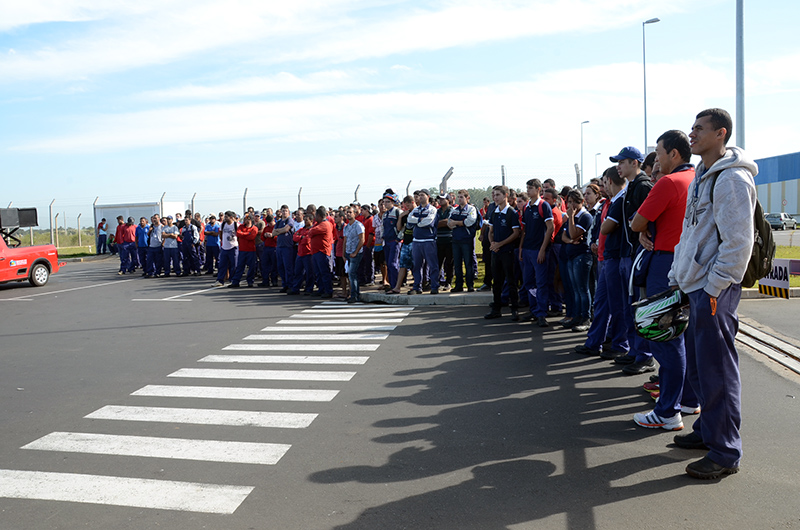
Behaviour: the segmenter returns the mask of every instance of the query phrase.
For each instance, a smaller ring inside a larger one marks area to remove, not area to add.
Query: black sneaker
[[[549,327],[549,324],[545,318],[538,318],[537,320],[537,324],[540,328],[544,328]]]
[[[439,290],[437,289],[431,289],[430,292],[431,295],[435,295],[439,294]]]
[[[456,293],[464,292],[464,291],[463,287],[457,287],[459,286],[452,288],[451,292]]]
[[[537,317],[536,317],[532,314],[530,312],[526,311],[524,314],[520,316],[519,320],[523,322],[535,322],[537,321]]]
[[[488,291],[492,290],[492,287],[490,285],[484,284],[479,288],[478,287],[478,291]]]
[[[547,316],[550,317],[562,316],[563,314],[563,310],[548,310],[547,312]]]
[[[474,287],[468,287],[467,290],[467,292],[475,292],[475,291]]]
[[[559,322],[563,327],[568,329],[571,328],[579,323],[578,319],[572,318],[574,319],[563,319],[563,320]]]
[[[511,320],[515,322],[521,321],[518,313],[517,310],[512,310],[511,313]]]
[[[492,310],[483,317],[486,319],[494,319],[499,318],[501,317],[501,313],[497,311]]]
[[[627,356],[626,352],[623,352],[611,349],[603,349],[600,354],[601,358],[608,360],[614,360],[622,356]]]
[[[655,371],[655,360],[651,357],[648,361],[637,363],[633,363],[626,366],[622,369],[623,373],[627,375],[640,375],[646,373]]]
[[[579,345],[574,348],[575,352],[586,355],[597,356],[601,354],[600,350],[592,349],[589,348],[584,345]]]
[[[728,468],[721,466],[713,461],[707,456],[695,462],[690,463],[686,468],[686,473],[691,477],[705,480],[716,479],[720,478],[725,475],[729,475],[737,473],[739,470],[739,466]]]
[[[635,356],[626,354],[626,355],[615,358],[614,361],[615,364],[624,365],[629,365],[634,363],[635,361]]]
[[[695,431],[684,435],[676,435],[673,439],[676,446],[685,449],[695,449],[708,450],[708,448],[703,441],[701,436]]]

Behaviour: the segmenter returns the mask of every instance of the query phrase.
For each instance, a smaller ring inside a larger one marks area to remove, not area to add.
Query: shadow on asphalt
[[[383,466],[360,465],[330,469],[310,475],[312,481],[325,484],[361,483],[378,484],[419,480],[470,469],[472,479],[364,510],[354,521],[337,529],[446,528],[506,529],[511,525],[558,516],[566,520],[566,527],[575,530],[595,529],[594,508],[691,485],[685,475],[655,478],[647,471],[702,455],[668,447],[656,455],[650,450],[620,448],[609,461],[589,463],[588,449],[633,442],[665,431],[636,428],[630,416],[653,406],[648,395],[635,389],[641,378],[624,378],[612,363],[571,351],[585,337],[553,326],[542,332],[536,325],[510,323],[507,317],[486,324],[478,308],[417,309],[414,316],[424,316],[420,325],[398,327],[392,334],[423,338],[416,346],[418,365],[396,372],[393,379],[384,385],[384,395],[355,402],[366,407],[406,403],[438,410],[431,416],[387,418],[373,424],[387,433],[372,439],[377,443],[402,445]],[[443,321],[459,316],[463,323],[448,324]],[[392,395],[392,389],[405,389],[403,395]],[[409,396],[408,389],[416,387],[417,391]],[[452,476],[441,480],[450,484]]]

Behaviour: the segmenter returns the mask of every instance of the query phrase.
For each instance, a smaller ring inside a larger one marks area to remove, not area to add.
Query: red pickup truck
[[[56,248],[52,245],[44,245],[24,247],[9,247],[4,239],[0,237],[0,283],[28,280],[33,286],[42,286],[46,284],[51,274],[56,273],[65,263],[59,262]]]

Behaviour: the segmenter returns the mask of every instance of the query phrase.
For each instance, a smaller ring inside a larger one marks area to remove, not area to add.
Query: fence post
[[[55,243],[54,243],[57,249],[59,247],[58,238],[58,225],[57,227],[59,213],[56,213],[54,218],[56,227],[55,234]],[[52,233],[52,227],[51,229],[51,235]]]
[[[191,204],[192,215],[194,215],[195,211],[195,198],[197,194],[196,192],[192,195]]]
[[[501,184],[505,186],[506,184],[506,177],[504,165],[501,165]]]
[[[99,196],[97,196],[93,204],[93,223],[94,223],[93,227],[94,241],[97,249],[97,244],[99,240],[98,225],[96,207],[97,201],[99,200]]]
[[[82,246],[81,227],[80,223],[81,215],[83,215],[79,213],[77,217],[78,240],[78,247]]]
[[[302,189],[304,188],[300,187],[298,193],[298,208],[299,210],[302,206],[301,199]]]
[[[447,191],[447,182],[452,175],[454,171],[454,167],[451,167],[446,173],[443,178],[441,183],[440,184],[440,194],[444,195]]]
[[[354,202],[358,203],[358,191],[360,187],[360,183],[356,188],[354,194]]]
[[[246,211],[247,213],[247,208],[246,204],[247,198],[248,188],[245,188],[243,196],[243,211],[242,209],[243,214],[243,216]]]
[[[52,208],[55,201],[55,199],[53,199],[49,206],[49,211],[50,233],[50,243],[51,245],[55,244],[54,234],[53,229],[53,210]]]
[[[164,207],[164,200],[166,193],[167,192],[163,192],[160,201],[160,217],[164,217],[165,216]]]
[[[410,188],[412,181],[413,180],[409,180],[409,181],[406,188],[406,196],[409,196],[410,194]]]

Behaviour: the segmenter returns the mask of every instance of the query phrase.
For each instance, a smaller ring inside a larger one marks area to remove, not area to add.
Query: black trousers
[[[499,312],[501,307],[501,297],[505,282],[508,281],[508,293],[511,311],[516,311],[518,308],[519,294],[515,279],[514,270],[514,263],[516,252],[510,251],[505,252],[492,252],[492,279],[493,301],[491,305],[493,310]]]

